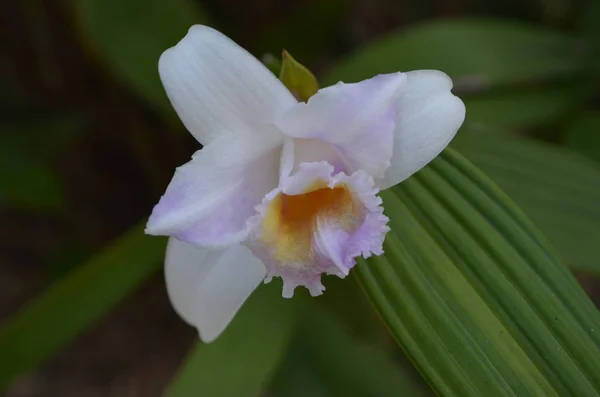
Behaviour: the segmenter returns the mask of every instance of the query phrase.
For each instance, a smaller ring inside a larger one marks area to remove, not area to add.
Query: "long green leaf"
[[[514,22],[491,19],[457,19],[428,23],[396,33],[370,44],[343,62],[325,80],[329,85],[338,81],[355,81],[371,77],[376,74],[423,69],[436,69],[445,71],[456,81],[471,87],[480,88],[544,79],[574,72],[582,68],[581,57],[576,56],[577,49],[576,42],[567,36],[548,30]]]
[[[114,74],[131,87],[143,98],[166,114],[174,114],[158,77],[158,61],[162,52],[176,44],[193,24],[206,23],[206,17],[197,4],[189,0],[79,0],[73,3],[78,23],[84,40],[90,43],[102,62],[106,64]]]
[[[385,244],[386,254],[359,265],[358,271],[365,290],[387,323],[390,330],[439,396],[600,396],[600,317],[597,310],[534,226],[489,179],[453,150],[448,149],[427,167],[405,182],[382,195],[392,227]]]
[[[87,263],[52,286],[28,305],[23,307],[13,318],[7,320],[0,329],[0,390],[4,389],[17,375],[34,367],[91,325],[112,307],[159,268],[165,247],[165,240],[146,236],[141,226],[133,229]]]
[[[454,147],[481,169],[509,195],[527,214],[547,237],[553,245],[571,266],[584,270],[592,270],[600,273],[600,182],[600,166],[593,162],[566,149],[526,138],[500,133],[476,133],[465,131],[460,133],[453,143]]]
[[[224,333],[212,344],[198,344],[171,386],[167,395],[173,397],[202,395],[214,397],[228,396],[243,397],[251,397],[258,396],[261,390],[268,382],[284,356],[293,330],[295,308],[299,301],[281,299],[281,286],[271,284],[258,289],[245,304]]]

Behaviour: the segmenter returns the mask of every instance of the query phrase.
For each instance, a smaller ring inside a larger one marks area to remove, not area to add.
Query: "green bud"
[[[319,87],[316,77],[305,67],[294,59],[285,49],[282,53],[282,63],[279,78],[283,83],[292,93],[297,99],[305,102],[318,91]]]

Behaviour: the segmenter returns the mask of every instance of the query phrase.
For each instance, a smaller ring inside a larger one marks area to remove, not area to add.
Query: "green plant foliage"
[[[281,286],[275,283],[258,288],[244,305],[223,334],[212,344],[199,344],[191,354],[180,373],[176,377],[167,394],[172,397],[185,397],[199,394],[217,397],[224,396],[248,397],[259,396],[262,389],[269,381],[285,354],[293,329],[298,300],[285,300],[281,298]]]
[[[386,322],[390,330],[438,395],[445,396],[600,396],[600,315],[568,270],[560,261],[534,226],[490,180],[452,149],[448,149],[427,167],[397,187],[382,194],[392,229],[385,243],[386,255],[359,264],[358,271],[365,290]]]
[[[567,128],[565,136],[565,145],[570,148],[600,163],[600,113],[585,113],[574,120]]]
[[[600,273],[600,201],[600,166],[564,148],[528,138],[515,136],[503,133],[481,133],[462,131],[451,145],[482,170],[508,194],[527,214],[547,237],[569,265],[582,270],[590,270]]]
[[[457,84],[480,90],[497,86],[528,81],[535,81],[573,73],[583,68],[581,57],[577,56],[576,41],[562,34],[542,28],[503,20],[480,19],[458,19],[432,22],[395,33],[369,44],[337,66],[325,80],[328,85],[339,81],[357,81],[377,74],[422,69],[437,69],[448,73]]]
[[[304,367],[312,373],[312,378],[331,396],[366,397],[386,397],[392,395],[409,395],[415,397],[432,395],[431,390],[417,379],[412,379],[410,371],[391,359],[377,344],[367,343],[354,336],[336,316],[313,305],[307,305],[299,325],[295,346],[289,360],[299,360],[300,371]],[[295,364],[288,363],[288,367]],[[286,371],[285,365],[282,370]]]
[[[56,211],[60,208],[64,198],[63,191],[59,180],[56,174],[49,166],[41,164],[32,164],[24,168],[19,169],[14,166],[4,168],[0,168],[0,179],[1,183],[0,198],[15,206],[29,209],[45,211]]]
[[[98,319],[109,311],[112,307],[144,281],[160,267],[167,240],[143,235],[143,227],[139,226],[133,229],[85,264],[52,285],[48,290],[24,307],[13,318],[6,320],[0,330],[0,390],[4,389],[16,376],[36,366],[63,345],[93,324]]]
[[[273,397],[304,397],[308,396],[315,397],[329,397],[332,395],[329,388],[326,386],[327,381],[322,379],[312,366],[312,362],[308,359],[300,347],[293,344],[288,352],[285,360],[280,367],[275,377],[273,384],[270,386],[269,391]]]
[[[550,126],[558,120],[560,120],[581,105],[593,95],[593,88],[584,84],[573,84],[575,85],[554,87],[550,86],[524,90],[512,90],[500,93],[491,92],[484,94],[464,97],[464,101],[467,108],[467,120],[471,123],[478,123],[489,126],[508,128],[522,128],[540,126]]]
[[[160,54],[183,38],[192,25],[200,23],[206,24],[207,17],[198,5],[190,0],[79,0],[74,3],[76,17],[84,40],[88,42],[95,51],[100,60],[119,78],[155,107],[172,118],[174,114],[160,81],[157,67]]]

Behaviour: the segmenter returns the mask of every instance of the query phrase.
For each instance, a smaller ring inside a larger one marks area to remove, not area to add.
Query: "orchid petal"
[[[401,73],[377,76],[359,83],[347,84],[340,83],[320,90],[306,103],[298,103],[274,123],[285,134],[299,140],[307,140],[320,142],[330,145],[332,150],[340,156],[336,159],[324,158],[332,163],[341,160],[346,173],[350,174],[358,170],[363,170],[375,178],[382,177],[389,166],[392,155],[393,145],[397,96],[405,82],[406,77]],[[311,150],[295,152],[296,157],[295,163],[308,162],[315,159],[303,157],[310,156]]]
[[[262,262],[253,255],[246,246],[236,245],[226,249],[214,250],[200,248],[171,238],[167,247],[165,262],[165,271],[167,291],[170,299],[176,311],[184,320],[198,329],[201,339],[205,342],[211,342],[219,336],[231,321],[236,313],[248,297],[265,278],[266,270]]]
[[[396,123],[391,164],[384,177],[376,182],[380,189],[386,189],[404,180],[430,162],[445,148],[455,135],[463,122],[465,117],[465,107],[462,101],[451,93],[452,85],[451,79],[443,72],[432,70],[420,70],[406,73],[406,82],[396,103]]]
[[[168,235],[199,246],[222,247],[243,241],[248,233],[247,219],[255,213],[255,206],[260,204],[265,194],[277,187],[281,144],[278,138],[259,140],[243,140],[231,141],[221,136],[201,150],[195,153],[191,161],[177,169],[164,195],[154,209],[147,224],[146,233],[156,235]]]
[[[287,89],[263,64],[242,48],[221,33],[207,26],[195,25],[177,45],[165,51],[159,59],[159,73],[168,96],[184,125],[199,142],[206,146],[219,134],[261,134],[261,127],[297,103],[294,97]]]
[[[388,218],[383,214],[382,199],[375,195],[379,192],[374,186],[373,178],[361,169],[349,176],[343,172],[337,173],[329,162],[302,162],[297,172],[283,180],[281,185],[269,193],[257,208],[258,213],[249,220],[253,227],[246,244],[258,258],[262,260],[267,269],[267,282],[276,276],[283,278],[283,297],[292,297],[296,286],[305,286],[313,296],[320,295],[325,289],[321,281],[321,275],[327,274],[345,277],[356,263],[355,257],[383,254],[382,246],[386,233],[390,230],[387,226]]]

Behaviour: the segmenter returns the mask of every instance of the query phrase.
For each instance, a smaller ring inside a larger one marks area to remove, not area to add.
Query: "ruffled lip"
[[[274,277],[281,277],[283,281],[283,297],[291,297],[297,285],[306,287],[313,296],[320,295],[325,289],[321,281],[321,274],[335,275],[343,279],[355,265],[357,256],[368,257],[373,254],[378,255],[383,253],[382,244],[389,229],[387,225],[388,219],[383,213],[382,200],[377,196],[378,190],[374,186],[373,178],[362,170],[349,175],[342,172],[335,173],[333,166],[327,162],[300,163],[298,172],[282,181],[280,186],[267,194],[257,209],[257,214],[249,219],[248,224],[252,231],[246,244],[258,258],[262,260],[267,269],[266,283]],[[301,214],[305,223],[292,225],[294,214]],[[298,208],[288,208],[290,202]]]

